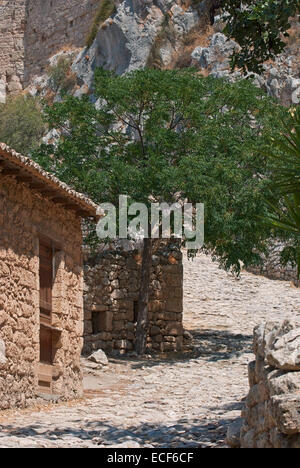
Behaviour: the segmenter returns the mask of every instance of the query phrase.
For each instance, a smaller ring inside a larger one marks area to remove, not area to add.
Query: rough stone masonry
[[[234,446],[240,446],[244,448],[300,448],[300,324],[287,320],[280,322],[269,322],[254,329],[254,351],[257,359],[250,363],[248,368],[250,389],[242,415],[242,425],[240,433],[238,425],[236,428],[239,434],[235,438],[231,429],[229,433],[229,443]]]
[[[51,175],[42,170],[38,165],[28,158],[22,156],[10,149],[5,144],[0,144],[0,410],[15,407],[23,407],[31,405],[41,393],[52,394],[64,399],[71,399],[82,395],[82,373],[80,367],[80,358],[83,342],[83,279],[81,218],[86,215],[80,210],[87,209],[86,216],[96,216],[96,206],[82,195],[72,190]],[[65,201],[64,207],[54,201],[59,196],[59,201]],[[75,210],[66,209],[68,202]]]
[[[80,47],[85,45],[86,37],[93,21],[94,16],[99,4],[99,0],[70,0],[66,1],[54,0],[0,0],[0,96],[5,97],[6,92],[15,93],[21,90],[24,84],[27,84],[32,76],[41,74],[47,63],[48,58],[60,50],[63,46]]]
[[[84,324],[84,353],[88,354],[100,348],[106,351],[118,350],[122,353],[133,350],[134,346],[137,317],[137,305],[141,276],[142,253],[139,249],[126,251],[118,250],[105,251],[89,258],[85,263]],[[178,243],[161,241],[155,245],[152,263],[149,309],[150,326],[147,344],[149,350],[160,352],[181,351],[183,342],[183,274],[182,255]]]

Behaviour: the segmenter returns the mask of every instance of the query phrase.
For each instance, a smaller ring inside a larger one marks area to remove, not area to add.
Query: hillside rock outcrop
[[[272,97],[276,98],[285,105],[296,105],[300,103],[300,75],[299,58],[297,54],[291,54],[285,52],[278,56],[272,64],[268,63],[263,65],[264,71],[262,75],[252,74],[252,78],[254,79],[254,83],[265,91]],[[232,72],[230,66],[230,58],[233,52],[239,49],[238,44],[234,41],[229,39],[223,34],[219,32],[212,35],[209,40],[209,45],[206,47],[197,46],[191,54],[192,64],[201,70],[216,78],[225,78],[232,82],[244,76],[238,71]]]
[[[155,41],[168,25],[175,37],[179,37],[187,33],[199,23],[200,17],[198,10],[179,0],[174,1],[166,0],[124,0],[118,7],[115,14],[104,22],[101,26],[93,44],[89,49],[84,49],[78,56],[73,66],[73,70],[85,84],[91,85],[93,78],[93,72],[96,67],[102,67],[120,74],[145,67],[147,63],[151,50],[155,45]],[[171,45],[167,33],[161,56],[165,64],[171,59],[172,49],[176,48],[176,44]]]

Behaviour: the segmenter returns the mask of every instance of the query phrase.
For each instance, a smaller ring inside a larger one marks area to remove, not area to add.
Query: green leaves
[[[19,95],[21,96],[10,97],[5,104],[0,104],[0,141],[5,143],[13,148],[20,153],[27,154],[38,146],[45,132],[46,128],[43,118],[41,105],[38,99],[28,96]]]
[[[226,14],[228,14],[227,23],[225,30],[225,34],[234,39],[241,46],[241,50],[233,55],[231,64],[233,68],[242,68],[245,73],[250,72],[261,73],[263,62],[272,59],[284,49],[285,45],[282,39],[283,36],[289,36],[287,32],[290,27],[290,18],[295,16],[299,7],[299,0],[242,0],[223,0],[222,5]]]
[[[279,235],[283,232],[287,234],[287,238],[293,247],[294,256],[293,261],[298,265],[298,276],[300,276],[300,109],[298,108],[293,112],[292,117],[288,119],[285,125],[286,131],[283,135],[283,139],[278,139],[273,142],[273,151],[270,156],[273,162],[272,181],[273,193],[281,195],[281,200],[277,203],[270,199],[267,202],[269,209],[269,214],[266,218],[265,222],[270,226],[274,228]]]
[[[70,97],[48,109],[47,114],[49,126],[60,129],[61,137],[56,146],[42,147],[36,155],[37,160],[79,190],[87,193],[98,202],[117,202],[120,194],[129,196],[134,201],[150,204],[150,200],[171,203],[178,199],[205,204],[205,226],[206,246],[220,261],[224,267],[239,271],[241,259],[246,264],[258,261],[258,255],[254,249],[263,249],[269,229],[258,220],[256,215],[266,215],[264,199],[270,190],[265,180],[270,170],[268,158],[261,155],[267,152],[270,139],[275,137],[282,129],[281,119],[287,112],[246,79],[233,84],[221,80],[200,77],[194,70],[141,70],[119,76],[97,69],[95,81],[96,107],[87,98],[77,99]]]

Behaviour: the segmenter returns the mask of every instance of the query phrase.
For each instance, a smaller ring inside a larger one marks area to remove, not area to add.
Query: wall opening
[[[107,321],[106,318],[106,313],[104,312],[92,312],[92,331],[93,335],[106,331],[106,325]]]

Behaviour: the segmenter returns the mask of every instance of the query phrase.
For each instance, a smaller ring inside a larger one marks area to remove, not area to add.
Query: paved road
[[[192,262],[185,261],[185,328],[193,334],[193,340],[187,353],[175,359],[162,360],[146,359],[111,359],[108,368],[100,371],[85,367],[86,397],[82,401],[24,411],[13,411],[0,414],[0,447],[190,447],[226,447],[224,440],[228,425],[239,415],[243,399],[248,391],[247,364],[254,358],[251,352],[252,330],[255,325],[266,320],[280,319],[285,317],[300,318],[300,290],[294,288],[287,282],[273,281],[244,272],[239,281],[218,268],[209,257],[201,255]]]

